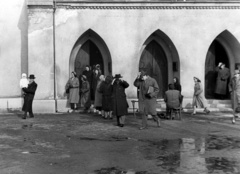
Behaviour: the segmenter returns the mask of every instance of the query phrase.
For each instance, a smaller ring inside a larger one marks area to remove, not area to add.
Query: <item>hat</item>
[[[201,81],[199,78],[195,77],[192,78],[197,79],[198,82],[202,82]]]
[[[29,77],[29,79],[35,79],[35,77],[32,73]]]
[[[121,74],[115,74],[115,77],[113,78],[122,78]]]

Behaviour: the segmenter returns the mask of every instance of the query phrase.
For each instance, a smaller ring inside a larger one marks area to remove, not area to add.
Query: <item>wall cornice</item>
[[[237,10],[240,9],[240,6],[75,6],[70,5],[66,6],[57,6],[57,8],[63,8],[71,10],[72,9],[82,9],[99,10],[235,10],[233,9]]]

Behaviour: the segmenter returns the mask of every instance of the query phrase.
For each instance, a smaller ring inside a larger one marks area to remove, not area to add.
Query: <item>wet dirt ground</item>
[[[110,120],[101,118],[99,115],[73,113],[69,114],[64,113],[60,114],[43,114],[35,115],[35,118],[21,119],[18,114],[10,114],[0,115],[0,174],[173,174],[177,173],[184,174],[240,174],[240,120],[237,121],[235,125],[231,124],[230,117],[225,117],[222,113],[206,115],[200,114],[193,116],[189,114],[183,114],[181,121],[177,120],[170,120],[162,119],[160,128],[157,127],[155,122],[149,119],[149,129],[143,130],[138,129],[141,124],[141,120],[138,115],[136,119],[130,114],[126,120],[126,125],[122,128],[116,126],[116,119]]]

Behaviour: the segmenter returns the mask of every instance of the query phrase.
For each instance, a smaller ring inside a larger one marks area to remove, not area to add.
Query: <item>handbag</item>
[[[65,92],[67,93],[65,94],[68,94],[70,90],[70,88],[68,87]]]

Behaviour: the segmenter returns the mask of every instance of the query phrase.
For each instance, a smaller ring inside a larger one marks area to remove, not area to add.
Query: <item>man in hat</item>
[[[125,90],[129,85],[126,81],[123,80],[121,75],[120,74],[116,74],[112,82],[112,88],[113,106],[113,113],[117,118],[117,125],[121,127],[124,127],[125,121],[125,117],[128,113],[128,105],[126,97]]]
[[[30,119],[34,117],[32,109],[32,105],[36,89],[37,89],[37,85],[34,80],[35,78],[35,77],[32,73],[29,77],[29,83],[27,88],[23,88],[24,93],[25,92],[23,108],[22,107],[22,111],[24,111],[24,116],[23,114],[22,119],[26,119],[27,115],[27,112],[29,112]]]
[[[220,62],[216,68],[216,72],[218,73],[217,78],[215,92],[218,96],[219,97],[221,98],[219,99],[224,99],[225,96],[226,98],[227,88],[227,82],[230,75],[230,71],[229,70],[224,63]]]
[[[234,75],[230,81],[229,86],[228,84],[229,88],[229,91],[231,95],[232,106],[233,112],[233,117],[232,122],[234,125],[235,121],[235,115],[236,117],[240,110],[240,76],[239,72],[240,73],[238,69],[236,71],[235,69]]]
[[[140,130],[145,129],[148,127],[147,122],[147,115],[149,114],[153,116],[154,121],[158,122],[157,123],[157,126],[160,127],[160,119],[157,115],[156,108],[157,102],[156,102],[158,91],[159,93],[159,88],[157,83],[155,79],[152,78],[144,71],[141,72],[140,71],[135,81],[134,82],[134,86],[138,87],[140,89],[139,92],[139,112],[142,116],[142,127],[140,127]]]

